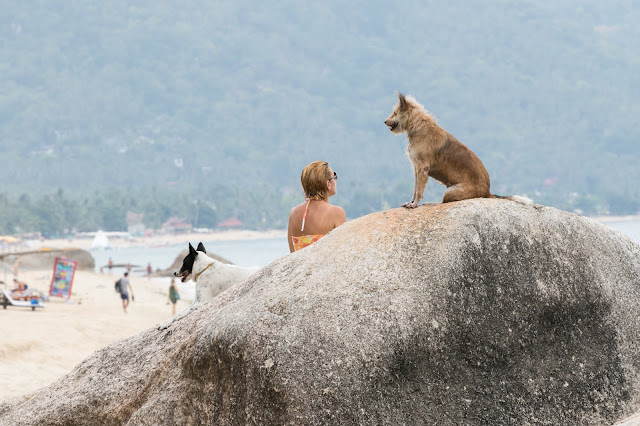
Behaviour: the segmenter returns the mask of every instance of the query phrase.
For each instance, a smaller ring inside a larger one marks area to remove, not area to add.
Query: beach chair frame
[[[9,306],[26,307],[30,307],[34,312],[38,308],[44,308],[45,306],[38,299],[37,301],[37,296],[33,296],[35,297],[29,301],[24,301],[16,300],[11,297],[11,293],[7,290],[3,289],[1,294],[2,298],[0,302],[5,310]]]

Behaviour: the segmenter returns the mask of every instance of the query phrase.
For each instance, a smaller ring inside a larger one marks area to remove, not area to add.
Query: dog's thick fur
[[[414,188],[412,200],[402,205],[407,208],[414,208],[418,206],[423,196],[429,176],[435,179],[447,187],[443,197],[443,203],[475,198],[503,198],[515,200],[516,197],[503,197],[490,194],[490,180],[488,172],[479,158],[468,148],[445,130],[436,124],[435,117],[427,112],[414,98],[398,93],[399,101],[392,113],[385,121],[391,132],[395,134],[406,132],[408,139],[407,153],[413,166],[414,172]]]
[[[160,329],[168,328],[173,322],[186,316],[193,311],[197,309],[204,303],[212,299],[220,293],[238,283],[246,281],[251,275],[260,268],[254,267],[242,267],[235,265],[224,264],[206,255],[206,250],[200,241],[196,251],[189,242],[189,252],[185,258],[179,271],[173,274],[184,282],[193,277],[196,287],[194,303],[186,309],[159,326]]]

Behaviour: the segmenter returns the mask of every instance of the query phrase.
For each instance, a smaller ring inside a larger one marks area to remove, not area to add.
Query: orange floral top
[[[297,251],[312,244],[316,242],[326,234],[318,234],[316,235],[305,235],[296,237],[292,235],[292,240],[294,248],[294,251]],[[308,209],[311,199],[307,198],[307,204],[303,215],[301,232],[303,232],[307,214]]]
[[[312,244],[316,242],[325,235],[321,234],[319,235],[307,235],[296,237],[292,237],[293,244],[294,248],[294,251],[297,251]]]

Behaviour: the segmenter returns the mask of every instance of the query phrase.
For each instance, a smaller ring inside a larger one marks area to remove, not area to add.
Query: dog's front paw
[[[403,204],[402,207],[410,209],[414,209],[414,208],[418,207],[418,204],[412,201],[413,202],[408,202]]]
[[[175,320],[176,319],[172,317],[172,318],[164,322],[157,326],[157,329],[160,330],[164,330],[168,328]]]

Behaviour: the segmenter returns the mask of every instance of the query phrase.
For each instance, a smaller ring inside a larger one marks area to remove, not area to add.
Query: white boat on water
[[[105,232],[101,230],[97,231],[94,237],[93,241],[91,245],[91,249],[106,249],[111,248],[110,245],[109,240]]]

